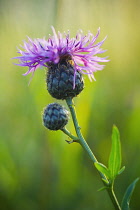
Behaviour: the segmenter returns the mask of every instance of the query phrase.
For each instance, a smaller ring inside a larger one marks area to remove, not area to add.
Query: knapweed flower
[[[58,130],[64,128],[64,127],[68,122],[69,117],[69,113],[64,107],[57,103],[51,103],[53,104],[49,104],[44,110],[43,118],[43,122],[45,127],[51,130]]]
[[[78,32],[75,38],[70,38],[70,32],[61,34],[60,32],[56,33],[54,27],[52,27],[53,35],[48,38],[48,40],[44,39],[36,39],[32,40],[32,39],[28,37],[28,42],[24,41],[24,45],[22,46],[23,50],[17,50],[22,55],[14,59],[19,59],[20,63],[16,65],[29,67],[28,71],[24,75],[35,72],[37,68],[42,67],[40,66],[48,67],[47,80],[47,88],[50,94],[54,97],[58,99],[64,99],[68,97],[73,97],[79,94],[84,88],[84,84],[82,74],[87,74],[90,80],[94,79],[95,80],[94,76],[94,72],[104,69],[104,65],[99,64],[99,63],[110,61],[106,57],[104,58],[97,56],[97,54],[100,54],[106,51],[101,49],[102,44],[104,43],[105,39],[100,42],[95,43],[100,33],[100,28],[95,36],[89,31],[87,35],[83,35],[83,32],[81,31]]]

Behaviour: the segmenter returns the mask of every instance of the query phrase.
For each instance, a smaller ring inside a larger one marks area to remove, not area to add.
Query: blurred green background
[[[99,42],[107,35],[109,35],[102,48],[109,50],[103,55],[109,56],[110,61],[102,72],[95,73],[96,82],[91,82],[85,77],[86,88],[75,100],[79,121],[84,135],[90,146],[100,162],[107,163],[111,145],[111,137],[112,125],[116,124],[120,131],[121,135],[123,163],[127,168],[122,175],[117,178],[115,188],[119,201],[121,200],[126,188],[134,179],[140,175],[140,74],[140,1],[136,0],[58,0],[23,0],[0,0],[0,65],[0,134],[0,209],[5,210],[87,210],[103,210],[101,209],[114,210],[106,192],[96,192],[102,185],[100,178],[92,163],[81,147],[77,144],[68,145],[65,141],[67,138],[62,132],[51,132],[44,128],[42,124],[41,114],[44,107],[48,104],[57,101],[51,97],[46,90],[45,77],[45,69],[38,69],[29,87],[28,84],[30,75],[23,77],[22,74],[28,70],[25,68],[13,65],[14,61],[10,58],[17,56],[17,51],[16,47],[23,43],[27,35],[32,38],[42,38],[51,34],[51,25],[61,32],[71,30],[71,37],[75,35],[78,29],[82,29],[86,34],[89,29],[95,35],[99,26],[101,27],[101,33],[98,40]],[[134,192],[131,204],[131,208],[135,210],[139,209],[140,203],[140,183],[138,183]],[[70,131],[74,132],[71,120],[67,126]],[[59,103],[66,105],[64,101]]]

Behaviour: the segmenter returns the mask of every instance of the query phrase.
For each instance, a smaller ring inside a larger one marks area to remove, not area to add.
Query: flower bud
[[[57,103],[51,103],[53,104],[49,104],[44,110],[43,118],[43,122],[45,127],[51,130],[58,130],[63,128],[68,122],[68,115],[69,113],[64,107]]]

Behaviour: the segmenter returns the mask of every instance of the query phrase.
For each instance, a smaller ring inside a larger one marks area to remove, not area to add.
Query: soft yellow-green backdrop
[[[92,163],[79,145],[75,144],[68,145],[64,140],[68,138],[61,132],[51,132],[44,128],[42,124],[41,113],[44,107],[49,103],[57,101],[51,97],[46,90],[45,79],[45,69],[38,69],[29,87],[28,84],[30,76],[23,77],[22,74],[28,70],[26,68],[13,65],[14,60],[10,58],[17,56],[16,47],[23,43],[27,35],[32,38],[42,38],[51,34],[51,25],[61,32],[71,30],[71,36],[74,36],[78,29],[82,29],[86,34],[89,29],[92,33],[96,34],[98,27],[101,27],[100,41],[107,35],[109,35],[102,48],[109,50],[104,54],[109,56],[110,61],[102,72],[97,72],[95,75],[97,81],[91,83],[85,78],[86,87],[82,93],[75,100],[79,122],[82,128],[83,134],[100,162],[107,164],[111,143],[111,135],[112,125],[116,124],[120,131],[121,135],[123,163],[127,168],[122,175],[116,179],[115,191],[120,202],[127,186],[136,178],[140,175],[140,65],[140,1],[136,0],[48,0],[1,0],[0,5],[0,209],[5,210],[90,210],[114,210],[106,192],[96,192],[102,185],[100,178]],[[138,210],[140,205],[140,183],[138,183],[132,199],[131,205],[133,210]],[[71,121],[67,127],[74,132]],[[59,102],[65,105],[65,102]]]

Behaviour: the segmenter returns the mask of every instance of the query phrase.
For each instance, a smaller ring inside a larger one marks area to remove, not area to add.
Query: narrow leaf
[[[106,188],[109,188],[105,186],[99,189],[98,188],[98,192],[108,189]]]
[[[118,173],[119,176],[125,169],[125,166],[123,166]]]
[[[129,206],[130,200],[135,187],[137,182],[138,182],[139,178],[138,178],[134,180],[133,183],[130,184],[127,189],[124,195],[121,206],[122,208],[122,210],[129,210],[130,209]]]
[[[112,180],[114,180],[117,174],[119,173],[121,165],[121,148],[120,137],[119,132],[116,126],[113,126],[112,137],[112,145],[110,154],[109,159],[109,164],[108,162],[109,168],[109,172],[110,170]]]
[[[104,165],[98,162],[94,163],[96,168],[97,168],[98,171],[102,173],[108,178],[110,177],[110,173],[107,167]]]
[[[109,181],[106,179],[102,178],[103,182],[108,185],[109,185]]]

